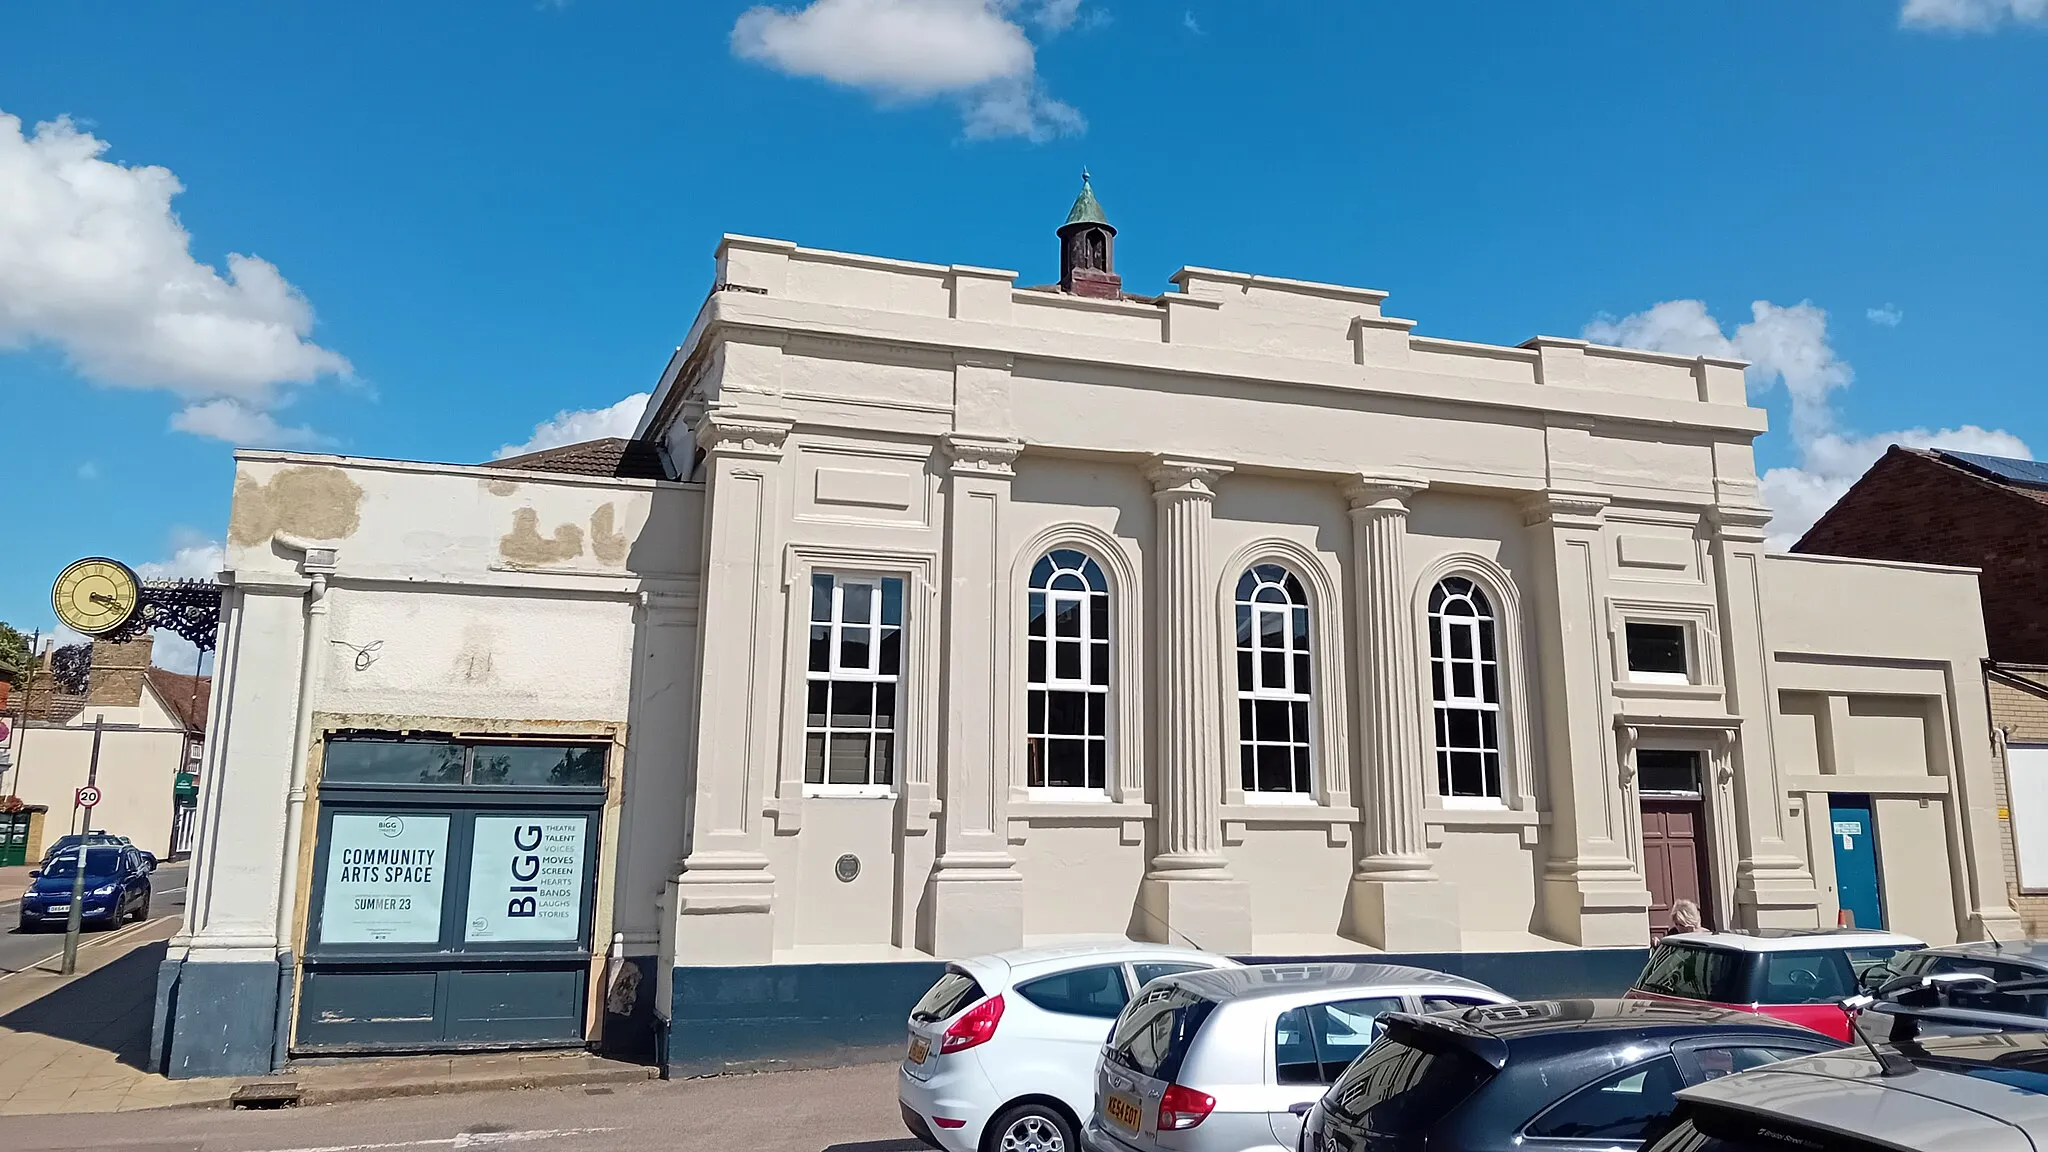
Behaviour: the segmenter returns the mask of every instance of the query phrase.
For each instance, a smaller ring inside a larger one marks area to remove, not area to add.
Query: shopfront
[[[306,1054],[357,1051],[443,1051],[468,1047],[575,1046],[585,1041],[592,974],[596,878],[611,744],[344,731],[325,743],[294,1052]]]

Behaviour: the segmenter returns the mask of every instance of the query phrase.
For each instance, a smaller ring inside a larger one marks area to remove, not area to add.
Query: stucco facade
[[[2000,865],[1975,579],[1965,570],[1765,556],[1751,441],[1765,428],[1736,362],[1627,351],[1545,336],[1507,348],[1416,336],[1377,291],[1189,268],[1157,299],[1020,288],[1005,270],[918,264],[726,236],[713,290],[660,381],[638,437],[664,446],[678,479],[649,481],[274,453],[239,453],[214,719],[190,912],[166,965],[164,1053],[189,1073],[287,1052],[317,855],[323,750],[338,732],[602,740],[609,750],[589,947],[594,978],[608,941],[652,968],[654,1012],[668,1017],[693,969],[909,962],[1091,935],[1170,940],[1236,954],[1512,952],[1647,944],[1681,846],[1714,922],[1752,928],[1835,923],[1828,798],[1846,776],[1877,808],[1889,926],[1940,941],[2017,931]],[[233,986],[269,1005],[246,1022],[199,1026],[174,1002]]]

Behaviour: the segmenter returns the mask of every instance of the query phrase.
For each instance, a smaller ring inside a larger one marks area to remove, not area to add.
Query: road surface
[[[0,892],[0,967],[0,978],[62,955],[64,935],[60,927],[24,934],[18,928],[20,891]],[[151,920],[182,916],[185,905],[185,890],[188,865],[182,862],[162,865],[152,876]],[[111,935],[104,931],[87,931],[81,941],[82,948]]]
[[[395,1099],[273,1111],[175,1110],[84,1116],[10,1116],[4,1121],[8,1152],[103,1150],[110,1152],[495,1152],[662,1152],[924,1152],[903,1129],[895,1097],[895,1065],[869,1065],[821,1072],[792,1072],[598,1088],[503,1092]]]

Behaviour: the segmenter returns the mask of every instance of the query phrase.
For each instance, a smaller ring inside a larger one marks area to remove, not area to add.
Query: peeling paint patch
[[[361,487],[340,468],[308,465],[281,469],[260,485],[252,476],[237,472],[229,531],[230,542],[245,547],[262,546],[279,532],[314,540],[343,540],[353,535],[360,525],[360,508],[364,493]]]
[[[513,481],[498,479],[490,479],[485,481],[485,487],[490,494],[502,497],[514,495],[519,491],[519,484]]]
[[[623,563],[626,556],[628,540],[624,533],[615,530],[615,509],[612,503],[606,502],[593,512],[590,522],[590,538],[593,554],[602,563],[615,566]]]
[[[538,514],[533,507],[525,507],[514,511],[512,530],[500,539],[500,555],[514,567],[542,567],[578,558],[583,552],[583,532],[578,526],[571,524],[557,525],[551,537],[540,536]]]

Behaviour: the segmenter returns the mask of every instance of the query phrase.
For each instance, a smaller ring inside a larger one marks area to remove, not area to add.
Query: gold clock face
[[[121,627],[132,619],[139,607],[140,591],[139,582],[133,571],[119,561],[97,557],[75,561],[59,575],[52,592],[53,607],[60,622],[75,631],[88,636],[104,635]]]

